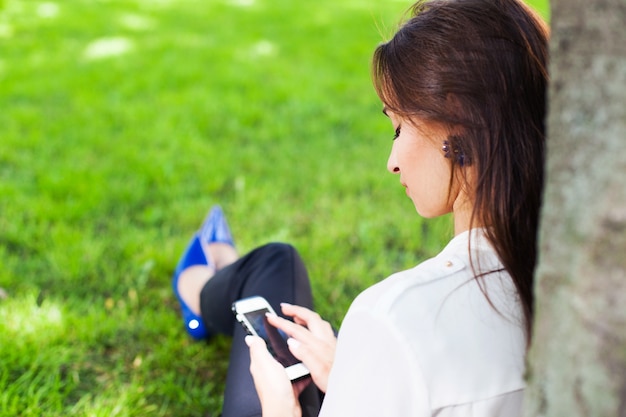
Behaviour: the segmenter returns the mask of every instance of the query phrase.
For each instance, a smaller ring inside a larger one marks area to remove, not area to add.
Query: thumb
[[[261,338],[257,336],[248,335],[245,337],[245,341],[248,346],[250,350],[250,355],[253,362],[256,359],[263,360],[267,360],[267,358],[271,356],[267,348],[265,341]]]
[[[268,350],[265,342],[262,338],[255,336],[246,336],[245,341],[249,347],[250,353],[250,371],[255,381],[255,385],[257,385],[257,379],[265,380],[270,375],[280,372],[285,373],[284,369],[272,356]]]

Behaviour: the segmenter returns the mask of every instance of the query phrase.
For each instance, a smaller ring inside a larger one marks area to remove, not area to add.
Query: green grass
[[[416,215],[396,177],[386,174],[385,164],[393,133],[369,82],[369,62],[373,48],[394,29],[409,1],[271,0],[242,1],[154,0],[41,2],[4,0],[0,6],[0,286],[9,296],[0,301],[0,416],[202,416],[219,414],[230,340],[218,337],[209,343],[195,343],[184,335],[169,281],[179,255],[211,204],[220,203],[226,210],[241,253],[271,240],[292,242],[302,253],[310,271],[318,311],[338,327],[353,297],[370,284],[437,252],[452,234],[448,218],[425,222]],[[96,47],[103,42],[121,54],[100,56]]]

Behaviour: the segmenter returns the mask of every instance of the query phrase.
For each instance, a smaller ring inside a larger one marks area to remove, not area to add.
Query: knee
[[[297,256],[297,252],[295,248],[291,245],[287,243],[277,242],[272,242],[262,246],[257,249],[266,259],[270,259],[274,260],[278,262],[283,261],[288,261],[293,260],[294,256]]]
[[[296,303],[307,306],[311,305],[310,296],[301,298],[301,293],[310,293],[310,289],[307,272],[303,262],[297,251],[292,245],[283,243],[269,243],[257,249],[256,267],[259,272],[255,283],[257,295],[263,295],[277,310],[280,302]]]
[[[273,279],[278,279],[282,276],[295,273],[303,268],[303,263],[301,258],[297,251],[292,245],[285,243],[273,242],[262,246],[257,249],[256,260],[263,264],[263,268],[271,275],[278,275]]]

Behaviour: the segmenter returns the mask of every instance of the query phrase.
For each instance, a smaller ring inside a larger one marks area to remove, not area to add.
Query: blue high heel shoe
[[[224,214],[220,206],[216,205],[211,208],[208,214],[200,229],[199,234],[201,241],[206,244],[218,242],[228,244],[234,247],[234,241],[229,227]]]
[[[176,268],[172,282],[173,290],[180,304],[186,331],[192,337],[198,340],[207,338],[209,334],[200,316],[194,313],[182,299],[178,291],[178,280],[180,275],[185,269],[194,265],[202,265],[213,266],[210,255],[204,251],[203,244],[208,244],[216,242],[225,243],[234,247],[234,243],[230,229],[220,205],[212,206],[198,233],[195,234],[181,258]]]
[[[197,340],[208,338],[208,332],[201,317],[193,312],[187,304],[183,300],[178,291],[178,281],[181,273],[186,269],[194,265],[211,265],[204,251],[198,234],[195,234],[182,256],[176,268],[172,282],[173,291],[177,298],[181,307],[181,311],[185,325],[185,329],[190,336]]]

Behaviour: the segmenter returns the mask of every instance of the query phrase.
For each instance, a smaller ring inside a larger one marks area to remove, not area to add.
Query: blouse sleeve
[[[330,375],[328,387],[320,415],[325,417],[336,416],[373,416],[430,416],[430,410],[427,388],[418,364],[402,336],[385,317],[375,316],[370,311],[362,310],[348,315],[341,326],[334,365]]]

